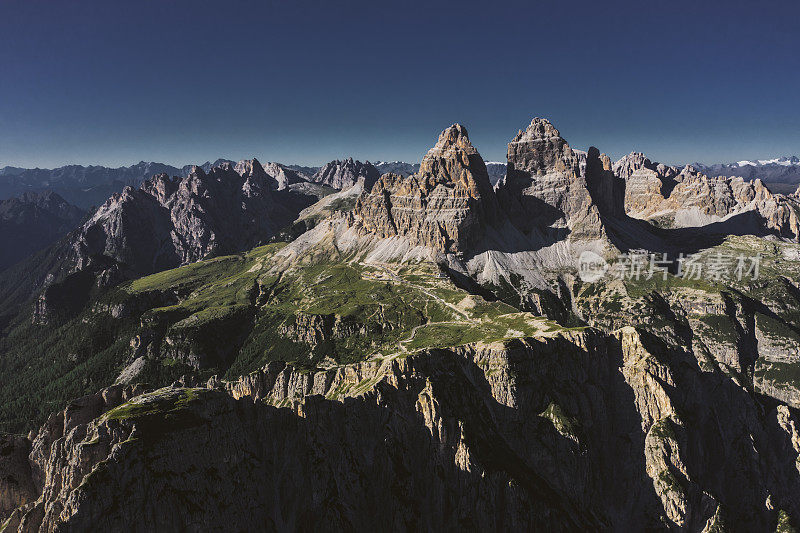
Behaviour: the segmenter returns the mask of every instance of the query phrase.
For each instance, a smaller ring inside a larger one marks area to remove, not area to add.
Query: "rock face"
[[[660,204],[661,200],[669,197],[676,183],[675,179],[678,173],[677,169],[661,164],[654,164],[641,153],[633,152],[614,163],[613,169],[616,174],[626,181],[625,198],[625,209],[631,216],[636,216],[653,208],[652,204]]]
[[[368,191],[380,176],[380,171],[369,162],[354,161],[352,157],[342,161],[338,160],[332,161],[323,166],[312,178],[313,181],[329,186],[336,189],[343,190],[354,186],[359,180],[364,179],[364,189]]]
[[[572,150],[557,130],[547,119],[535,118],[524,132],[520,131],[508,145],[508,162],[506,178],[497,184],[497,195],[500,203],[514,225],[526,235],[541,233],[547,238],[554,239],[590,240],[604,238],[605,232],[601,219],[601,206],[611,214],[618,210],[613,204],[617,195],[614,177],[607,172],[611,168],[606,157],[601,158],[596,149],[587,154]],[[591,170],[596,172],[592,179],[587,177],[587,159],[590,155],[592,159]],[[594,187],[597,198],[593,196],[590,187]]]
[[[0,523],[2,523],[14,509],[36,499],[37,493],[33,481],[30,464],[28,458],[31,444],[26,437],[0,434]]]
[[[288,167],[278,163],[268,162],[263,167],[266,173],[274,178],[277,185],[277,190],[283,190],[292,185],[299,184],[309,181],[308,177]]]
[[[641,153],[632,153],[615,162],[613,171],[626,182],[625,207],[628,214],[637,218],[658,220],[662,224],[673,227],[688,227],[703,226],[728,221],[721,233],[756,232],[760,229],[774,233],[781,237],[796,240],[800,234],[800,202],[793,196],[774,194],[758,179],[747,181],[740,177],[708,177],[689,165],[681,169],[665,165],[653,163]]]
[[[74,400],[62,411],[52,414],[38,433],[29,438],[11,435],[0,435],[0,520],[4,520],[17,508],[35,501],[53,482],[48,477],[48,464],[54,444],[63,444],[64,437],[85,425],[110,409],[143,393],[145,389],[138,385],[125,387],[121,386],[111,387],[97,393]],[[90,453],[84,456],[84,462],[88,462],[97,456]],[[68,475],[73,473],[62,472]]]
[[[381,237],[406,236],[413,244],[426,246],[445,252],[462,252],[479,239],[486,226],[496,223],[499,217],[497,202],[482,159],[470,142],[465,127],[455,124],[441,133],[436,144],[424,157],[417,174],[406,177],[393,174],[384,174],[370,191],[365,190],[358,200],[355,211],[362,228]]]
[[[163,173],[146,181],[140,189],[126,188],[122,193],[112,196],[84,225],[73,239],[73,249],[77,258],[76,269],[84,269],[98,256],[110,258],[138,276],[192,262],[205,257],[248,249],[267,239],[294,216],[274,199],[272,191],[278,188],[277,180],[266,173],[256,159],[238,163],[235,169],[228,164],[213,168],[207,173],[196,167],[186,178],[172,178]]]
[[[0,201],[0,249],[3,253],[0,257],[0,270],[4,269],[36,251],[44,248],[77,227],[86,215],[83,210],[67,202],[57,194],[50,191],[40,193],[26,193],[19,197]]]
[[[37,496],[11,514],[6,530],[158,529],[245,529],[255,524],[267,529],[312,529],[322,521],[331,529],[442,529],[455,522],[477,529],[640,530],[675,528],[698,531],[733,523],[745,530],[767,530],[777,522],[779,511],[797,512],[800,477],[796,462],[800,448],[797,413],[783,406],[762,410],[723,374],[706,374],[628,326],[608,338],[591,331],[567,333],[552,339],[529,339],[424,352],[397,359],[363,363],[326,371],[297,372],[282,363],[271,363],[261,371],[224,385],[212,378],[208,389],[171,387],[140,395],[130,388],[115,387],[73,403],[67,410],[52,416],[33,439],[28,482],[36,483]]]

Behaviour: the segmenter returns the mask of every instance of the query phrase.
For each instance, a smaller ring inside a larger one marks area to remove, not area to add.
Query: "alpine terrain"
[[[418,164],[336,160],[316,169],[247,160],[176,169],[153,168],[144,180],[123,172],[125,185],[88,214],[61,206],[57,197],[3,203],[2,212],[63,219],[64,237],[41,230],[34,240],[41,249],[0,274],[0,531],[335,530],[788,531],[800,521],[800,195],[773,191],[768,180],[707,167],[665,165],[634,152],[615,162],[596,147],[573,148],[549,120],[536,117],[515,134],[509,132],[506,162],[486,164],[460,123],[444,129]],[[22,171],[13,184],[37,183]]]

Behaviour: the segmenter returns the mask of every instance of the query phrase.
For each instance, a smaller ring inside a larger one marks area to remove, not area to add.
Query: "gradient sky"
[[[419,160],[443,128],[460,121],[486,160],[505,160],[506,142],[534,116],[549,117],[574,148],[594,145],[615,158],[636,149],[652,159],[670,163],[731,161],[800,153],[800,2],[675,1],[601,2],[341,2],[66,1],[0,0],[0,165],[53,167],[68,163],[118,165],[150,160],[180,165],[225,157],[316,164],[345,156],[374,160]]]

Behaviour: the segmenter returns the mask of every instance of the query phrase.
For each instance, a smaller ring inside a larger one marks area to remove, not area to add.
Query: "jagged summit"
[[[476,149],[470,142],[467,129],[461,124],[456,123],[441,132],[435,145],[428,152],[429,155],[438,151],[446,151],[450,149],[459,148],[463,149],[469,153],[477,153]]]
[[[384,174],[370,191],[364,190],[357,203],[356,213],[362,228],[383,237],[404,236],[414,245],[427,246],[440,251],[462,252],[478,239],[487,226],[495,223],[498,217],[497,204],[483,159],[469,140],[466,128],[455,123],[440,134],[436,143],[423,157],[418,174],[405,177],[394,174]]]
[[[429,182],[429,186],[433,186],[437,183],[445,183],[460,184],[468,193],[470,197],[477,199],[485,198],[491,204],[488,208],[492,210],[489,216],[494,217],[494,197],[486,166],[478,151],[469,140],[468,133],[465,127],[456,123],[443,131],[439,136],[436,144],[426,153],[421,162],[418,174],[420,178]]]
[[[380,171],[368,161],[363,163],[350,157],[344,160],[335,160],[328,163],[312,176],[312,181],[338,189],[342,190],[350,188],[363,179],[365,189],[370,189],[380,176]]]
[[[624,205],[626,213],[635,218],[648,220],[674,228],[701,227],[707,226],[719,232],[720,222],[725,224],[723,232],[760,234],[766,232],[771,232],[788,239],[797,240],[800,235],[800,218],[797,213],[800,207],[791,195],[773,194],[761,179],[746,180],[741,177],[710,176],[689,164],[681,168],[652,161],[640,152],[632,152],[613,164],[613,173],[625,181]]]
[[[550,240],[572,239],[595,240],[605,236],[597,206],[590,193],[586,177],[587,153],[574,151],[549,120],[535,117],[525,131],[519,131],[508,145],[508,158],[506,179],[498,184],[497,195],[503,210],[518,229],[527,235],[541,235]],[[599,182],[605,179],[603,174],[596,179],[595,189],[604,190],[609,188]],[[609,192],[609,200],[615,196]]]
[[[508,163],[507,175],[511,174],[516,170],[533,174],[542,175],[552,171],[570,173],[575,175],[579,173],[581,156],[574,152],[559,132],[548,120],[540,118],[534,118],[524,132],[520,130],[509,144],[507,153]]]
[[[561,138],[561,135],[558,129],[547,119],[538,117],[534,117],[528,127],[524,131],[520,129],[511,143],[523,142],[540,139],[551,138]]]
[[[236,163],[234,169],[240,176],[249,175],[260,174],[265,173],[264,167],[261,164],[256,158],[253,158],[248,160],[242,160]]]
[[[456,163],[460,163],[463,168],[468,168],[470,164],[469,156],[479,155],[477,150],[469,140],[468,133],[465,127],[459,124],[455,124],[441,132],[436,143],[426,154],[421,161],[419,174],[434,174],[438,172],[437,162],[444,161]]]
[[[656,165],[641,152],[632,151],[632,152],[624,156],[614,163],[612,168],[617,175],[626,178],[633,174],[636,171],[645,168],[655,170]]]

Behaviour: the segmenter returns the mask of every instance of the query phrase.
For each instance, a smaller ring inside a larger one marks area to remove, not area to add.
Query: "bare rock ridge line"
[[[354,161],[352,157],[342,161],[338,160],[332,161],[323,166],[311,179],[316,182],[338,189],[343,190],[354,186],[363,178],[365,189],[370,189],[380,176],[380,171],[373,165],[369,162]]]
[[[315,184],[309,183],[300,173],[271,162],[265,169],[257,159],[232,164],[226,161],[207,170],[194,165],[183,178],[160,173],[147,180],[139,188],[127,187],[120,193],[115,193],[80,227],[72,233],[60,254],[60,263],[51,276],[58,284],[47,289],[40,300],[37,315],[43,320],[55,308],[59,293],[73,293],[72,286],[96,285],[101,288],[123,281],[215,256],[241,252],[265,243],[282,228],[294,221],[301,210],[317,201],[323,194]]]
[[[207,173],[195,166],[186,178],[172,178],[165,174],[157,175],[143,183],[140,189],[128,188],[110,198],[80,230],[73,243],[77,269],[83,269],[96,256],[108,257],[132,270],[134,275],[141,275],[195,261],[213,254],[230,253],[255,245],[276,231],[292,215],[274,200],[273,192],[280,186],[275,178],[267,174],[256,159],[233,166],[227,163],[214,167]]]
[[[626,180],[625,208],[630,215],[638,218],[651,219],[656,218],[673,227],[686,227],[703,226],[724,221],[728,218],[746,213],[753,216],[753,223],[782,237],[797,241],[800,236],[797,213],[798,195],[773,194],[760,179],[746,181],[740,177],[710,177],[688,165],[681,169],[661,164],[653,163],[641,153],[632,153],[613,164],[614,171]]]

